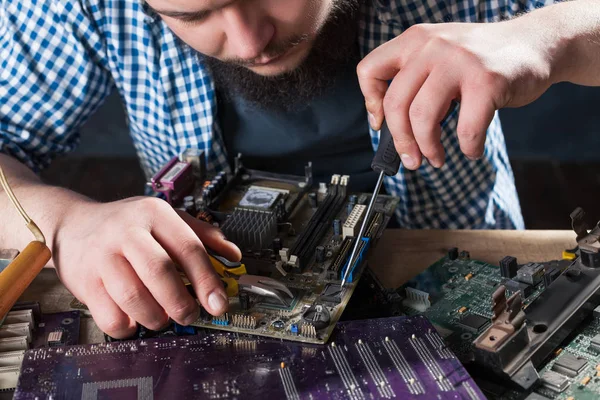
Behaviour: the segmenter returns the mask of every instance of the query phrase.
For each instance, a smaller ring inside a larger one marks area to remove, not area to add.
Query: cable
[[[0,184],[8,196],[14,206],[20,214],[24,219],[27,227],[31,232],[34,236],[36,240],[40,242],[45,244],[45,238],[43,234],[39,228],[35,223],[28,215],[19,202],[11,188],[1,166],[0,167]]]

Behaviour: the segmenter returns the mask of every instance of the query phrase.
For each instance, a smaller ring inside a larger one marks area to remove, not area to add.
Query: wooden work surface
[[[369,264],[385,286],[392,288],[398,287],[445,255],[450,247],[454,247],[471,252],[471,258],[495,264],[506,255],[517,257],[519,263],[534,261],[547,261],[560,258],[563,250],[575,247],[575,234],[571,231],[482,231],[416,230],[387,230],[369,260]],[[70,310],[70,303],[73,297],[59,281],[54,269],[45,269],[34,281],[22,297],[22,301],[40,301],[43,312],[48,313]],[[81,343],[96,343],[105,341],[102,334],[88,315],[82,319]]]

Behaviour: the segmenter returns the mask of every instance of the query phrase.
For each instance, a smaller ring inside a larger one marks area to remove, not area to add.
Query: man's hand
[[[509,21],[491,24],[448,23],[415,25],[396,38],[377,48],[361,61],[357,70],[372,128],[379,130],[385,117],[404,165],[408,169],[417,169],[425,156],[433,167],[443,166],[445,154],[440,142],[441,131],[440,124],[454,99],[461,104],[457,129],[461,150],[469,159],[478,159],[483,155],[486,131],[493,118],[495,111],[504,107],[517,107],[530,103],[541,95],[554,81],[555,63],[561,53],[563,42],[528,15]]]
[[[98,326],[109,335],[118,338],[124,338],[134,333],[137,322],[150,329],[156,330],[165,326],[169,317],[181,324],[189,324],[196,320],[199,314],[199,307],[184,286],[176,265],[185,272],[202,304],[212,315],[219,315],[226,311],[228,302],[222,283],[214,271],[205,250],[205,245],[226,258],[238,261],[241,257],[240,250],[232,243],[227,241],[219,230],[184,213],[178,213],[163,200],[152,198],[133,198],[112,203],[102,204],[90,202],[81,202],[73,206],[62,222],[56,237],[59,252],[54,254],[54,262],[60,278],[70,291],[89,308]]]

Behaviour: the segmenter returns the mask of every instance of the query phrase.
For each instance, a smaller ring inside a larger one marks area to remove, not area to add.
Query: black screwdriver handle
[[[392,176],[396,175],[400,166],[400,158],[395,148],[393,138],[385,120],[380,132],[379,146],[372,162],[371,166],[374,171],[380,173],[384,171],[385,175]]]

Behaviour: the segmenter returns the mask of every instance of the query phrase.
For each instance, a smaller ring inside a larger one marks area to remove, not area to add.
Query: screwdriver
[[[341,285],[342,288],[346,284],[346,280],[351,270],[357,256],[357,252],[372,212],[373,207],[382,185],[384,176],[393,176],[397,174],[400,164],[400,158],[395,148],[393,138],[385,120],[380,132],[379,145],[371,165],[371,167],[374,171],[379,173],[378,179],[374,190],[367,208],[365,217],[362,224],[351,254],[349,258],[349,262],[344,274]]]

